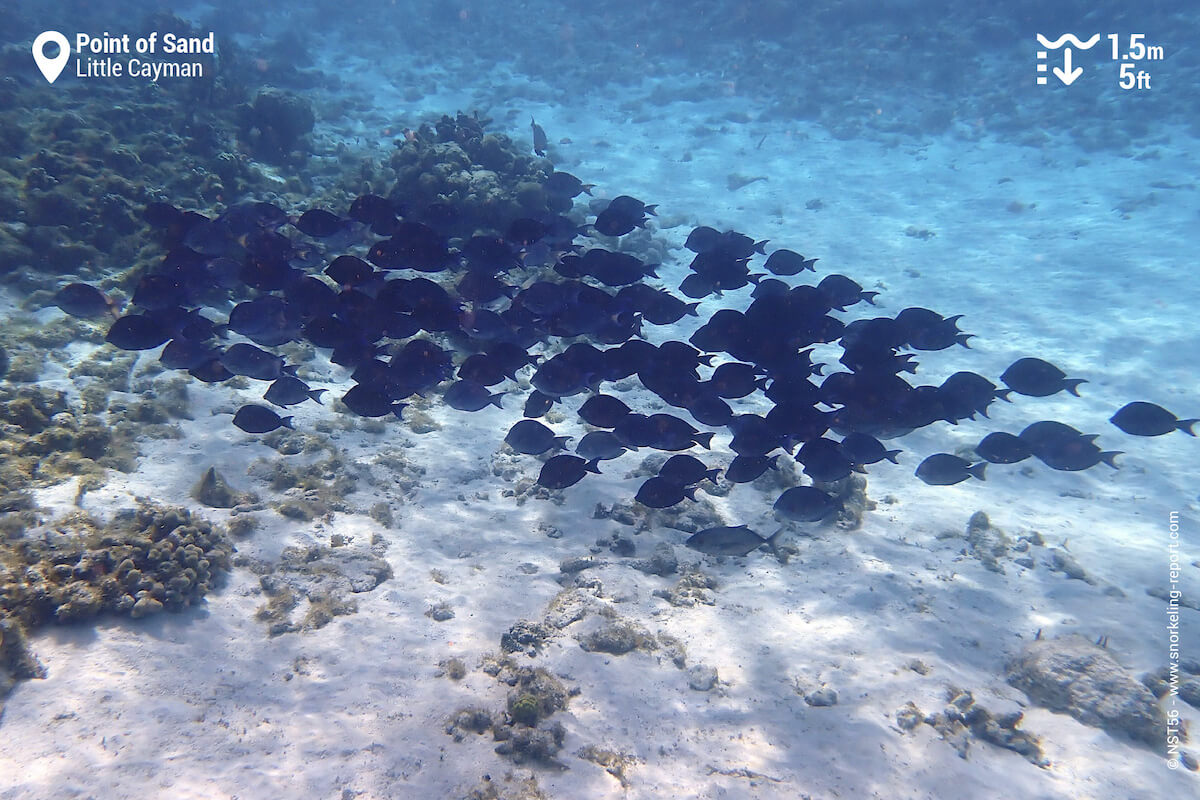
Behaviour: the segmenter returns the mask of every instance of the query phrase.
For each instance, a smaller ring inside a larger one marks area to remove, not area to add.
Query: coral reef
[[[467,733],[481,734],[491,730],[497,744],[496,753],[510,757],[517,764],[532,762],[543,766],[564,767],[555,757],[565,742],[565,730],[560,722],[549,720],[554,714],[566,708],[570,696],[576,692],[569,691],[559,680],[545,669],[517,666],[508,658],[485,660],[484,671],[510,687],[504,712],[493,714],[479,707],[461,708],[446,722],[445,731],[460,743]]]
[[[241,134],[254,156],[268,162],[277,163],[293,160],[307,150],[303,138],[311,132],[316,120],[311,102],[289,91],[268,87],[259,91],[252,103],[244,104],[236,109]]]
[[[581,648],[589,652],[597,652],[620,655],[636,650],[652,651],[659,646],[653,635],[640,626],[630,621],[617,620],[608,622],[597,629],[578,637]]]
[[[348,541],[339,546],[310,545],[285,547],[277,564],[258,563],[250,565],[260,576],[260,587],[268,599],[257,611],[257,617],[267,624],[270,635],[318,629],[331,622],[334,617],[355,613],[358,605],[352,595],[370,591],[393,576],[391,567],[382,556],[386,548],[377,536],[373,543],[358,545]],[[295,619],[292,613],[303,600],[308,600],[303,618]]]
[[[472,221],[472,228],[452,231],[455,235],[470,236],[477,232],[473,227],[480,221],[502,231],[512,219],[564,211],[570,208],[570,202],[556,205],[541,186],[547,174],[542,162],[527,154],[504,134],[484,133],[484,127],[490,120],[460,113],[454,118],[444,116],[434,124],[424,124],[399,143],[389,163],[397,178],[389,196],[404,206],[425,207],[434,203],[449,203],[456,209],[458,218]]]
[[[967,759],[972,740],[980,740],[1018,753],[1037,766],[1046,767],[1050,764],[1044,757],[1039,738],[1018,728],[1024,715],[1020,710],[997,715],[977,703],[971,692],[951,687],[947,692],[948,703],[942,711],[927,715],[923,714],[914,703],[910,702],[896,714],[897,724],[903,731],[911,731],[922,723],[930,725],[954,748],[961,758]]]
[[[1113,734],[1121,734],[1158,750],[1164,747],[1163,732],[1166,728],[1166,718],[1154,695],[1112,657],[1109,651],[1078,635],[1031,641],[1008,666],[1007,677],[1009,683],[1027,694],[1032,701],[1053,711],[1067,713],[1082,723],[1101,728]]]
[[[105,612],[140,617],[166,610],[178,611],[198,601],[215,585],[220,575],[229,569],[233,547],[224,532],[182,508],[157,506],[145,501],[136,509],[119,514],[104,527],[82,514],[56,522],[55,527],[0,542],[0,613],[30,628],[50,622],[69,622],[86,619]]]

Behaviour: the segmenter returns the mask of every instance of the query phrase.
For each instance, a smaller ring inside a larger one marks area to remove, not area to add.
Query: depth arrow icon
[[[1056,67],[1052,70],[1064,85],[1070,85],[1082,74],[1083,70],[1080,66],[1072,69],[1072,51],[1069,47],[1064,49],[1064,59],[1063,68]]]

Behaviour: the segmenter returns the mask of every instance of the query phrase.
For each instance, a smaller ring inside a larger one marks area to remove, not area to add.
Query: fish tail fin
[[[955,342],[967,349],[971,349],[968,340],[975,337],[973,334],[963,333],[955,336]]]
[[[281,425],[290,429],[295,430],[292,422],[294,418],[291,415],[286,417],[282,417],[280,421]]]
[[[489,404],[496,406],[498,408],[503,409],[502,403],[502,399],[505,393],[501,392],[490,395],[489,400]]]
[[[995,390],[995,396],[1003,401],[1011,403],[1012,401],[1008,395],[1012,394],[1012,389],[1005,389],[1001,390],[997,389],[999,390]]]
[[[553,438],[554,446],[565,450],[569,442],[573,437],[569,436],[559,436]]]
[[[685,314],[685,316],[699,316],[697,309],[701,302],[698,301],[693,303],[687,304]]]
[[[598,468],[601,459],[595,458],[587,461],[584,468],[586,472],[591,472],[595,474],[602,474]]]
[[[644,208],[645,213],[653,216],[657,216],[656,210],[659,204],[652,204],[648,205],[645,205]]]
[[[709,480],[715,484],[721,473],[721,468],[714,468],[709,470],[705,474],[705,478]]]
[[[889,461],[894,464],[899,464],[897,456],[904,451],[898,449],[896,450],[890,450],[885,452],[885,458]]]
[[[308,397],[319,404],[323,404],[321,399],[321,395],[327,391],[326,389],[314,389],[307,392]]]
[[[711,440],[715,434],[712,432],[701,432],[693,435],[693,440],[706,450],[711,449]]]
[[[1068,379],[1064,381],[1064,386],[1068,392],[1077,397],[1081,397],[1078,390],[1079,385],[1089,382],[1085,379]]]
[[[985,481],[985,470],[989,462],[984,461],[968,467],[966,471],[973,477],[981,481]]]
[[[691,486],[685,487],[682,491],[683,495],[688,499],[696,503],[696,487]]]
[[[285,365],[280,368],[280,373],[288,375],[292,377],[297,377],[297,371],[298,367],[295,365]]]
[[[1196,434],[1193,430],[1193,426],[1198,422],[1200,422],[1200,419],[1185,419],[1177,422],[1177,428],[1187,434],[1194,437]]]
[[[1105,451],[1100,453],[1100,460],[1113,469],[1121,469],[1115,462],[1116,457],[1123,454],[1123,451]]]
[[[408,405],[404,403],[395,403],[391,409],[391,413],[399,420],[403,420],[402,411]]]

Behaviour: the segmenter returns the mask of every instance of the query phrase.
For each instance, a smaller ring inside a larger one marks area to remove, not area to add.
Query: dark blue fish
[[[295,367],[285,367],[283,358],[246,343],[238,343],[231,346],[220,355],[219,359],[222,365],[233,374],[260,380],[272,381],[284,374],[293,374]]]
[[[261,343],[272,342],[279,344],[290,341],[299,334],[298,322],[287,302],[282,298],[271,295],[267,295],[255,299],[241,302],[232,308],[229,315],[228,324],[229,329]],[[265,346],[276,346],[271,343]]]
[[[611,431],[592,431],[584,435],[575,449],[576,454],[588,460],[608,460],[617,458],[624,454],[627,450]]]
[[[649,416],[646,423],[649,430],[649,440],[644,444],[657,449],[671,451],[687,449],[697,444],[706,449],[710,449],[713,432],[701,432],[684,420],[669,414],[658,413]]]
[[[825,519],[840,508],[840,503],[833,497],[812,486],[799,486],[790,488],[780,495],[773,507],[776,516],[794,522],[815,522]]]
[[[240,236],[251,233],[260,229],[275,229],[288,222],[288,217],[279,207],[267,202],[256,202],[252,201],[237,204],[228,208],[218,219],[235,236]]]
[[[531,127],[534,153],[540,157],[545,157],[545,152],[548,147],[548,139],[542,127],[536,123],[535,119],[531,117]]]
[[[1157,405],[1142,401],[1136,401],[1127,404],[1119,410],[1110,418],[1110,422],[1127,434],[1141,436],[1158,436],[1180,430],[1194,437],[1193,427],[1200,419],[1179,419],[1171,412]]]
[[[202,365],[218,356],[219,352],[205,341],[182,338],[173,338],[163,349],[158,360],[169,369],[191,370]]]
[[[517,372],[527,365],[536,365],[538,359],[527,352],[525,348],[511,341],[498,341],[485,346],[485,353],[488,357],[502,372],[507,377],[515,379]]]
[[[1033,456],[1033,451],[1029,443],[1017,436],[1004,432],[993,432],[984,437],[975,448],[975,453],[987,462],[999,464],[1008,464],[1017,463]]]
[[[730,405],[713,393],[704,392],[698,395],[691,400],[686,407],[689,412],[696,421],[702,424],[710,426],[721,426],[726,425],[735,417]]]
[[[898,463],[897,457],[902,450],[889,450],[876,438],[867,434],[855,432],[846,435],[839,444],[839,448],[842,454],[852,462],[859,465],[870,465],[886,459],[893,463]]]
[[[486,387],[476,382],[468,380],[457,380],[446,391],[443,396],[443,401],[452,408],[462,411],[476,412],[490,405],[503,409],[501,401],[504,393],[490,393]]]
[[[70,283],[58,290],[55,294],[54,299],[55,305],[67,314],[81,318],[96,318],[108,315],[116,316],[115,304],[105,294],[95,287],[82,283]]]
[[[156,310],[181,305],[189,304],[189,295],[187,287],[179,278],[170,275],[160,274],[150,274],[143,277],[135,288],[131,301],[142,308]]]
[[[186,247],[202,255],[216,257],[239,254],[242,247],[236,235],[227,224],[220,220],[211,220],[196,214],[191,220],[182,242]]]
[[[553,490],[567,488],[579,482],[589,472],[600,474],[596,460],[586,460],[577,456],[563,454],[552,457],[543,464],[536,482],[545,488]]]
[[[811,270],[815,272],[815,263],[818,259],[805,259],[802,255],[786,249],[780,249],[771,253],[765,264],[765,268],[774,275],[785,276],[795,275],[805,270]]]
[[[1118,451],[1103,451],[1095,444],[1096,434],[1083,434],[1069,425],[1053,421],[1041,421],[1027,426],[1018,437],[1028,445],[1034,456],[1053,469],[1064,471],[1077,471],[1084,470],[1103,462],[1114,469],[1118,468],[1114,458],[1122,453]]]
[[[379,235],[390,235],[391,228],[396,219],[397,210],[391,201],[384,197],[371,194],[366,194],[356,198],[352,203],[349,209],[349,217],[370,226],[373,232]]]
[[[596,184],[586,184],[570,173],[553,171],[542,185],[549,194],[570,199],[575,197],[581,193],[591,194],[591,190]]]
[[[374,269],[365,261],[352,255],[341,255],[334,259],[324,271],[324,274],[343,287],[352,286],[357,286],[367,283],[375,274]]]
[[[984,471],[988,462],[981,462],[974,464],[959,457],[950,454],[941,453],[930,456],[920,463],[915,473],[917,477],[927,484],[942,486],[956,484],[973,477],[981,481],[985,480]]]
[[[708,251],[715,248],[718,244],[721,238],[721,232],[709,226],[699,226],[690,232],[685,242],[685,247],[692,252],[697,254]]]
[[[817,285],[817,289],[825,299],[831,308],[841,311],[864,300],[874,306],[874,299],[879,293],[872,291],[864,291],[862,286],[853,280],[843,275],[833,274],[826,277]]]
[[[303,233],[314,238],[326,238],[334,235],[344,230],[347,224],[345,220],[330,212],[322,209],[310,209],[302,214],[296,222],[295,227]]]
[[[639,227],[644,227],[647,213],[653,214],[656,206],[647,206],[632,197],[623,195],[613,199],[605,209],[599,213],[593,226],[597,232],[607,236],[620,236],[628,233]]]
[[[730,445],[731,450],[739,455],[752,456],[764,456],[784,444],[784,438],[774,426],[763,417],[750,414],[743,414],[731,419],[728,424],[734,435]]]
[[[220,383],[235,377],[232,373],[227,370],[220,362],[218,358],[214,354],[214,357],[188,370],[189,375],[205,383]]]
[[[171,331],[157,319],[148,315],[128,314],[116,319],[106,334],[106,341],[123,350],[136,351],[153,349],[165,343],[171,336]]]
[[[501,362],[485,353],[477,353],[470,356],[459,365],[457,375],[460,379],[473,381],[484,386],[491,386],[501,383],[507,378]]]
[[[1000,390],[989,380],[975,373],[959,371],[951,375],[940,386],[940,394],[950,414],[956,419],[973,418],[977,412],[986,418],[988,406],[997,399],[1007,400],[1009,390]]]
[[[817,438],[805,443],[796,454],[795,460],[803,465],[805,474],[817,482],[828,483],[840,480],[850,475],[855,464],[842,453],[838,443],[826,438]]]
[[[745,456],[739,455],[734,458],[726,469],[724,478],[732,483],[748,483],[757,479],[769,469],[778,470],[777,462],[778,456]]]
[[[693,456],[681,454],[672,456],[668,459],[659,470],[658,477],[686,486],[692,485],[707,479],[715,483],[722,471],[718,468],[709,469],[702,461]]]
[[[563,436],[556,436],[551,429],[539,422],[529,419],[523,419],[514,424],[505,437],[505,442],[516,452],[528,455],[539,455],[551,449],[564,447],[571,437]]]
[[[390,238],[375,243],[368,251],[367,258],[372,264],[384,269],[411,269],[423,272],[441,272],[450,265],[450,256],[443,237],[434,229],[421,223],[404,221],[397,224]]]
[[[653,477],[646,480],[641,486],[635,497],[636,501],[651,508],[660,509],[669,507],[677,504],[686,498],[695,501],[695,487],[687,487],[663,477]]]
[[[498,272],[506,272],[522,265],[519,255],[505,239],[492,236],[474,235],[462,246],[461,253],[470,271],[491,274]]]
[[[184,219],[184,212],[169,203],[158,201],[152,201],[144,208],[142,216],[153,228],[165,229],[181,224]]]
[[[523,410],[523,416],[531,418],[535,418],[543,416],[553,406],[554,398],[547,396],[536,390],[532,390],[526,400]]]
[[[505,234],[504,239],[513,245],[522,247],[532,245],[547,235],[548,229],[545,224],[537,220],[529,218],[519,218],[510,224]]]
[[[1078,386],[1088,381],[1084,379],[1075,379],[1067,378],[1066,374],[1056,366],[1038,358],[1027,357],[1019,359],[1007,368],[1000,378],[1008,387],[1019,394],[1035,397],[1050,396],[1064,390],[1078,397]]]
[[[320,395],[326,391],[325,389],[312,389],[305,383],[294,376],[284,375],[275,380],[264,394],[264,399],[273,404],[281,407],[285,407],[298,404],[310,399],[321,405]]]
[[[1071,426],[1061,422],[1045,420],[1033,423],[1028,426],[1017,436],[1031,448],[1034,453],[1076,440],[1080,438],[1093,443],[1099,434],[1085,434]]]
[[[292,416],[281,417],[267,407],[255,404],[249,404],[241,407],[235,414],[233,420],[234,425],[245,432],[254,434],[267,433],[282,427],[292,428]]]
[[[766,380],[760,377],[760,370],[756,365],[736,362],[727,362],[718,366],[714,371],[707,384],[719,397],[727,399],[736,399],[748,396],[758,389],[765,388]]]
[[[455,290],[462,299],[483,304],[489,303],[503,297],[511,297],[515,292],[514,288],[493,275],[483,272],[476,272],[472,271],[465,274],[456,285]]]
[[[956,325],[962,315],[944,318],[939,313],[924,308],[912,307],[903,309],[895,318],[896,325],[903,333],[907,345],[917,350],[932,351],[940,350],[959,344],[969,349],[968,341],[974,335],[962,333]]]
[[[341,397],[341,402],[357,415],[375,419],[390,414],[402,420],[402,412],[406,404],[394,401],[389,395],[375,386],[366,384],[357,384],[350,389]]]

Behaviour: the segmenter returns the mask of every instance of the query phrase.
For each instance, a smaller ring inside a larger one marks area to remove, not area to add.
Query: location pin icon
[[[53,84],[65,67],[70,58],[70,46],[66,37],[60,32],[49,30],[38,35],[33,43],[32,51],[36,64],[48,82]],[[59,54],[52,58],[46,57],[43,51],[46,44],[51,42],[57,44],[59,48]]]

